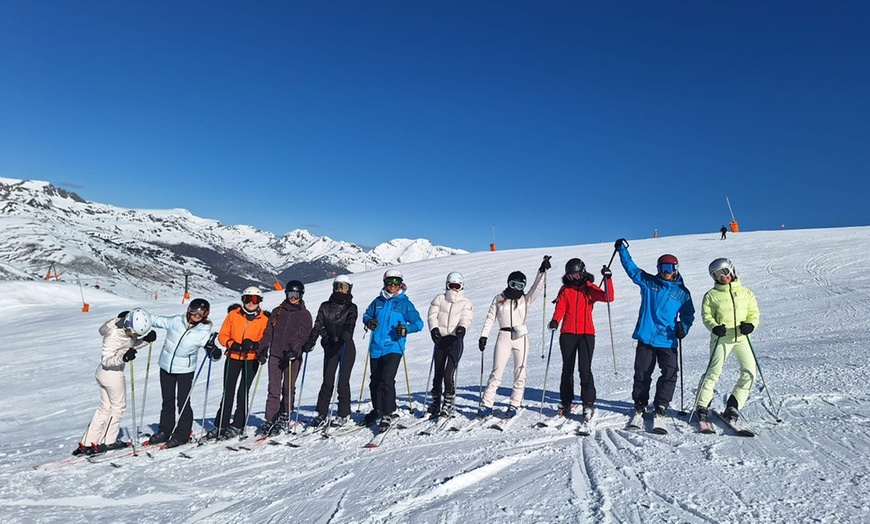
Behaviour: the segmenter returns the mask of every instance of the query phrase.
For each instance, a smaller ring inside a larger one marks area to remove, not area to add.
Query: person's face
[[[260,297],[255,295],[246,295],[242,297],[243,305],[246,311],[254,312],[258,308],[261,301]]]
[[[732,282],[733,280],[733,275],[728,274],[730,275],[721,275],[717,278],[717,282],[721,284],[726,285]]]
[[[678,274],[675,270],[669,271],[668,270],[664,268],[660,270],[660,275],[663,279],[668,281],[672,281],[676,280]]]
[[[389,293],[394,294],[399,290],[402,280],[395,277],[391,277],[384,280],[384,289],[388,291]]]

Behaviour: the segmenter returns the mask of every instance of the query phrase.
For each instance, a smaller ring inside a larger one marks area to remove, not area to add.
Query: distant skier
[[[345,426],[350,421],[351,403],[350,378],[356,356],[356,351],[353,336],[358,316],[357,306],[352,302],[352,280],[346,275],[337,275],[333,282],[333,291],[328,300],[320,305],[309,337],[302,347],[304,352],[312,351],[318,337],[321,337],[321,345],[324,349],[323,378],[316,405],[317,414],[310,424],[315,427],[324,425],[328,418],[330,403],[337,382],[338,397],[337,418],[331,419],[330,426]]]
[[[592,313],[595,302],[612,302],[614,295],[611,270],[606,266],[602,268],[602,277],[608,280],[606,287],[607,293],[594,284],[594,277],[587,272],[584,262],[578,258],[572,258],[566,263],[565,274],[562,279],[563,284],[556,298],[554,314],[548,326],[554,332],[562,321],[561,333],[559,339],[562,356],[562,369],[560,385],[560,414],[564,416],[570,413],[574,398],[574,367],[578,366],[581,385],[580,396],[583,408],[583,415],[585,419],[591,418],[596,400],[596,390],[591,366],[595,344],[595,332]]]
[[[82,439],[73,455],[85,454],[89,455],[123,447],[127,445],[118,439],[121,420],[126,407],[126,385],[124,372],[126,363],[136,358],[137,349],[143,347],[156,339],[156,334],[151,328],[150,314],[141,309],[135,309],[131,311],[124,311],[115,318],[111,318],[100,327],[99,332],[103,337],[101,358],[95,377],[100,390],[100,404],[93,416]]]
[[[424,325],[419,313],[405,293],[406,289],[401,272],[395,269],[385,271],[383,279],[384,287],[367,308],[363,316],[363,323],[371,333],[369,344],[369,350],[371,361],[371,375],[370,388],[373,410],[365,416],[363,423],[369,425],[380,419],[379,425],[381,431],[388,430],[398,418],[396,407],[395,377],[404,354],[407,335],[421,331]]]
[[[508,419],[514,417],[521,406],[524,396],[528,350],[527,329],[525,322],[529,306],[534,302],[546,277],[546,272],[551,266],[548,257],[544,257],[528,294],[524,294],[527,278],[521,271],[515,271],[509,274],[506,288],[493,299],[489,308],[478,343],[480,351],[485,351],[489,333],[497,319],[499,326],[499,331],[495,345],[492,368],[477,417],[482,418],[491,416],[497,390],[501,382],[508,358],[512,358],[514,366],[512,392],[505,415]]]
[[[301,359],[303,352],[303,345],[310,335],[312,327],[312,318],[304,303],[303,296],[305,291],[304,284],[298,280],[289,280],[285,287],[285,299],[280,305],[273,309],[258,350],[258,359],[261,365],[268,363],[268,392],[265,410],[265,421],[259,428],[260,434],[273,435],[290,430],[290,414],[295,406],[295,386],[301,366]]]
[[[624,269],[631,280],[640,287],[641,299],[637,323],[632,337],[638,341],[635,358],[632,396],[636,415],[642,417],[648,403],[653,371],[658,363],[661,373],[656,383],[654,403],[656,417],[664,417],[674,394],[678,371],[677,341],[685,337],[693,323],[695,312],[690,293],[684,284],[676,256],[669,254],[661,255],[657,261],[657,273],[652,275],[640,269],[631,258],[624,239],[620,238],[614,243]]]
[[[428,410],[432,416],[452,415],[455,403],[455,374],[464,349],[464,337],[473,320],[473,304],[464,294],[464,282],[462,274],[454,271],[447,275],[444,293],[439,294],[431,301],[427,316],[431,338],[434,344],[433,359],[434,378],[432,388],[432,402]]]
[[[231,306],[218,334],[218,342],[226,348],[227,359],[224,364],[222,399],[214,420],[214,428],[207,433],[206,438],[211,439],[219,438],[226,439],[239,436],[245,429],[250,411],[248,394],[258,372],[259,364],[257,357],[259,346],[268,322],[268,316],[261,308],[263,292],[257,286],[250,286],[243,290],[241,297],[242,305],[236,304]],[[211,358],[218,360],[222,354],[216,346],[211,349]],[[230,415],[233,409],[235,395],[235,410],[231,424]]]
[[[726,238],[727,230],[725,226],[723,225],[720,229],[721,237],[720,235],[720,240],[725,240]]]
[[[154,327],[166,329],[166,337],[159,356],[160,382],[162,397],[162,404],[158,431],[149,438],[148,445],[162,444],[168,448],[176,447],[189,441],[193,422],[193,412],[190,401],[190,396],[197,363],[199,350],[203,348],[209,339],[212,323],[208,319],[210,305],[205,299],[197,298],[191,301],[184,315],[165,316],[151,315],[151,322]],[[176,425],[176,406],[180,414]]]
[[[707,409],[713,398],[714,391],[728,354],[733,352],[740,370],[740,374],[727,401],[724,416],[732,421],[737,421],[739,414],[739,410],[744,405],[753,386],[756,374],[755,359],[748,341],[748,336],[758,326],[759,311],[756,299],[752,291],[741,285],[736,270],[730,260],[720,257],[710,264],[708,270],[715,283],[713,288],[706,293],[702,302],[702,319],[705,326],[711,330],[709,364],[700,382],[696,411],[699,420],[707,420]]]

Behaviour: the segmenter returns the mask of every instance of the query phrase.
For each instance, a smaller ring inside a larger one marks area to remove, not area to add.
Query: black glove
[[[156,331],[152,330],[147,333],[147,334],[143,336],[141,340],[145,341],[150,343],[155,341],[157,336]]]
[[[257,359],[260,365],[265,365],[267,360],[268,356],[266,351],[265,351],[258,353],[257,358]]]
[[[130,311],[126,310],[121,312],[117,315],[117,318],[122,319],[126,317],[126,316],[129,312]]]
[[[626,248],[628,244],[625,238],[620,238],[616,240],[614,246],[616,250],[622,246],[626,246]]]
[[[604,265],[601,270],[601,274],[604,279],[608,279],[612,278],[612,272],[608,266]]]
[[[482,352],[485,350],[487,342],[487,337],[480,337],[478,343],[480,351]]]
[[[739,330],[742,335],[747,335],[753,332],[755,328],[753,324],[745,322],[741,322],[739,326]]]
[[[438,344],[442,337],[439,329],[436,327],[431,330],[430,333],[432,341],[436,344]]]
[[[296,355],[289,351],[283,355],[280,360],[280,364],[284,366],[284,370],[292,361],[296,360]]]
[[[593,274],[587,272],[586,275],[586,281],[589,283],[594,283],[594,275],[591,275]]]
[[[236,352],[241,352],[242,350],[242,346],[238,342],[234,342],[227,348],[231,351]]]
[[[250,339],[244,338],[241,344],[241,350],[248,352],[256,351],[259,347],[259,343],[255,342]]]
[[[209,351],[209,357],[214,361],[219,361],[222,355],[222,351],[217,346],[213,346]]]
[[[342,332],[341,339],[345,342],[352,340],[353,336],[352,332],[348,331]]]
[[[123,362],[128,362],[133,360],[136,358],[137,350],[133,348],[131,348],[126,351],[122,358]]]
[[[547,270],[551,268],[550,258],[552,257],[548,256],[544,256],[543,260],[539,268],[538,272],[544,272]]]
[[[682,323],[681,322],[677,322],[675,326],[675,333],[677,338],[681,340],[686,336],[686,333]]]
[[[304,353],[308,353],[312,351],[315,344],[314,341],[308,342],[310,341],[306,341],[302,346],[302,350]]]
[[[376,319],[372,318],[365,324],[366,326],[370,331],[374,331],[378,327],[378,323]]]
[[[554,331],[558,329],[559,323],[557,320],[553,319],[548,323],[548,327],[550,331]]]
[[[466,328],[463,326],[458,326],[455,330],[455,334],[459,339],[463,339],[466,333]]]
[[[725,325],[719,325],[712,328],[712,333],[718,337],[722,337],[726,336],[727,331]]]
[[[394,328],[397,334],[400,338],[403,338],[407,336],[407,327],[403,324],[396,324],[398,325]]]

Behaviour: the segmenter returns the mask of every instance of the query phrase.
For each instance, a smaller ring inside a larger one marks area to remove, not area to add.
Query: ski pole
[[[693,403],[689,418],[687,422],[690,424],[694,416],[704,380],[709,369],[713,359],[721,337],[718,337],[713,345],[707,367],[699,382],[698,389],[695,399]]]
[[[249,392],[247,403],[249,410],[255,398],[262,370],[265,365],[259,365],[254,383],[253,392]],[[250,410],[246,414],[246,426],[247,424],[247,420],[250,415]]]
[[[132,410],[132,422],[134,426],[134,431],[136,435],[136,438],[131,438],[131,445],[133,448],[134,456],[136,453],[135,442],[138,438],[139,433],[139,429],[136,425],[136,419],[137,421],[136,412],[134,370],[133,362],[132,360],[129,362],[130,366],[131,398]]]
[[[683,369],[682,346],[682,340],[678,338],[678,346],[680,374],[681,402],[681,408],[678,414],[681,416],[686,416],[684,401],[684,382]]]
[[[144,415],[146,407],[146,403],[148,384],[150,372],[150,366],[151,358],[152,354],[153,342],[149,342],[149,347],[146,365],[145,383],[143,389],[142,408],[139,420],[139,425],[135,429],[137,434],[136,437],[138,440],[139,436],[139,432],[140,428],[144,425]]]
[[[203,438],[204,434],[205,414],[206,416],[207,403],[210,384],[210,378],[212,367],[212,360],[210,357],[206,356],[208,363],[207,378],[204,398],[204,402],[200,426],[201,424],[200,440]]]
[[[746,335],[747,342],[748,342],[752,353],[760,376],[762,380],[762,385],[768,396],[769,401],[773,410],[773,414],[777,423],[783,422],[779,415],[778,415],[780,409],[776,407],[773,401],[770,391],[765,382],[761,367],[751,342],[750,337]]]
[[[479,403],[478,410],[482,409],[483,391],[483,387],[484,365],[484,352],[481,350],[480,378],[479,385]]]
[[[412,416],[415,415],[415,408],[414,410],[411,394],[409,376],[407,362],[404,352],[402,354],[402,359],[404,364],[404,368],[406,377],[406,382],[408,394],[409,412]]]
[[[614,376],[618,375],[614,338],[612,324],[612,318],[611,314],[609,282],[611,278],[604,278],[604,287],[605,297],[607,298],[606,305],[610,338],[611,344],[613,362]],[[609,270],[610,268],[610,264],[613,260],[613,255],[612,257],[609,264],[603,267]],[[615,249],[613,254],[615,256],[617,251]]]
[[[428,404],[429,386],[432,376],[437,349],[438,343],[434,344],[432,357],[430,361],[430,365],[429,372],[426,383],[424,386],[425,395],[424,393],[424,405]],[[433,385],[433,391],[434,389],[434,383]],[[434,400],[434,394],[433,396],[433,402]]]
[[[366,357],[363,370],[359,398],[356,413],[361,413],[360,408],[363,396],[364,387],[365,383],[365,377],[367,370],[368,364],[369,362],[370,354],[367,350]]]
[[[543,296],[542,319],[542,351],[541,358],[544,359],[545,358],[543,341],[545,340],[546,326],[547,322],[546,319],[547,297],[547,285],[546,272],[545,275],[543,289]],[[545,257],[548,259],[550,257]]]
[[[205,360],[203,360],[194,376],[190,389],[184,403],[182,405],[181,409],[179,409],[179,416],[174,425],[171,434],[173,434],[177,428],[179,423],[180,423],[181,415],[189,405],[193,390],[198,380],[198,378],[205,364]]]
[[[308,353],[306,352],[303,358],[302,374],[298,401],[296,402],[297,406],[301,406],[301,402],[302,394],[304,388],[305,376],[307,367],[307,363]],[[294,424],[298,424],[298,419],[300,408],[298,407],[296,408]],[[292,365],[288,366],[288,370],[292,369]]]
[[[546,393],[546,389],[548,373],[554,338],[555,330],[551,331],[551,333],[547,362],[545,368],[544,383],[543,383],[541,404],[540,409],[539,419],[543,419],[543,410],[545,397]]]

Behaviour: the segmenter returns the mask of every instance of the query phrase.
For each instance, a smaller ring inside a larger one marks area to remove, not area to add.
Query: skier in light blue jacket
[[[208,319],[210,307],[209,302],[201,298],[192,300],[185,315],[163,316],[151,315],[152,327],[166,329],[166,337],[159,356],[160,382],[162,397],[162,406],[158,431],[149,438],[148,445],[162,444],[168,448],[175,447],[189,441],[193,422],[193,412],[189,398],[197,365],[199,351],[205,346],[209,339],[212,323]],[[176,405],[180,414],[177,425],[175,420]]]

